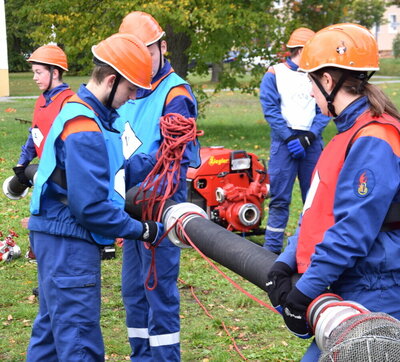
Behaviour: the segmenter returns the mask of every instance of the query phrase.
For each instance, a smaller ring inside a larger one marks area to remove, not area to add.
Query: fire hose
[[[314,332],[317,344],[321,351],[320,361],[388,361],[400,361],[400,321],[384,313],[374,313],[355,302],[342,300],[339,296],[332,294],[323,294],[312,302],[307,312],[307,319]],[[266,290],[267,275],[277,256],[273,253],[245,239],[206,219],[206,213],[199,206],[189,203],[176,203],[168,198],[162,208],[162,220],[168,232],[169,239],[180,248],[190,247],[181,231],[176,226],[179,219],[185,232],[196,246],[208,257],[224,266],[262,289]],[[139,191],[137,186],[127,191],[125,209],[132,217],[140,218],[146,206],[137,202],[147,198]],[[3,183],[3,190],[7,197],[17,199],[26,195],[26,186],[20,184],[14,175]],[[29,165],[25,172],[27,177],[33,180],[37,165]],[[294,275],[294,283],[300,275]],[[156,203],[152,208],[158,208]]]

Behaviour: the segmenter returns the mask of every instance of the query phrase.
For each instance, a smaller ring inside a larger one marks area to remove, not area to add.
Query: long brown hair
[[[400,114],[393,102],[390,99],[380,88],[368,82],[367,73],[365,72],[349,71],[332,67],[326,67],[313,72],[320,79],[325,71],[331,75],[335,83],[338,82],[344,71],[348,74],[341,87],[343,89],[348,93],[354,95],[367,96],[370,108],[371,115],[374,117],[378,117],[385,113],[399,120],[400,120]]]

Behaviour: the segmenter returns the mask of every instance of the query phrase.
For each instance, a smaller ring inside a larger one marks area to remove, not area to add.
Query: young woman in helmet
[[[25,169],[35,157],[40,158],[47,135],[54,120],[60,111],[67,99],[71,97],[74,93],[67,84],[63,82],[62,78],[64,71],[68,71],[67,56],[61,48],[55,45],[44,45],[35,50],[31,55],[27,61],[31,63],[33,78],[39,89],[43,92],[39,97],[35,103],[32,123],[26,143],[21,147],[21,151],[17,165],[12,169],[21,183],[31,188],[31,183],[24,173]],[[29,259],[35,259],[35,256],[30,247],[25,256]]]
[[[31,63],[33,75],[33,79],[42,93],[37,100],[35,104],[33,118],[28,139],[22,149],[17,166],[13,168],[20,182],[28,186],[32,186],[24,173],[26,166],[36,157],[40,158],[47,135],[55,118],[68,98],[75,94],[66,83],[62,81],[63,72],[68,70],[67,56],[62,49],[55,45],[44,45],[35,50],[31,55],[27,61]]]
[[[168,239],[164,239],[158,247],[155,254],[157,271],[159,282],[155,290],[147,290],[145,285],[152,258],[152,251],[144,245],[127,240],[123,246],[122,293],[126,314],[129,341],[132,349],[131,359],[145,361],[166,361],[171,362],[180,360],[180,337],[179,292],[177,284],[180,260],[180,249],[173,245]],[[164,56],[167,49],[167,44],[163,37],[165,33],[158,23],[150,14],[138,11],[134,11],[125,16],[120,27],[119,32],[136,35],[146,44],[152,57],[153,69],[152,90],[140,89],[136,100],[128,102],[118,110],[121,122],[129,124],[139,142],[134,152],[152,153],[158,150],[161,144],[160,117],[170,113],[176,113],[188,118],[197,118],[197,103],[188,83],[176,74]],[[199,143],[189,143],[181,161],[179,188],[172,198],[177,202],[187,201],[186,174],[188,166],[199,167]]]
[[[121,135],[112,127],[117,115],[115,110],[128,100],[134,98],[138,88],[150,88],[151,72],[151,57],[145,45],[133,35],[115,34],[92,48],[95,64],[92,75],[86,86],[82,85],[75,96],[70,98],[55,120],[47,138],[36,176],[31,202],[31,215],[28,226],[31,232],[31,246],[37,257],[39,288],[39,311],[34,323],[27,355],[27,361],[104,361],[104,347],[100,325],[100,246],[113,244],[115,237],[120,237],[151,242],[156,242],[162,233],[162,225],[153,221],[143,222],[133,219],[124,211],[125,179],[135,183],[142,180],[156,163],[153,157],[142,154],[125,162],[122,152]]]
[[[312,94],[324,114],[333,116],[338,133],[325,148],[314,170],[312,182],[304,207],[300,227],[283,253],[279,256],[270,273],[271,286],[268,293],[273,305],[281,310],[287,327],[298,336],[308,339],[311,335],[305,319],[306,310],[312,300],[328,288],[345,299],[357,302],[374,312],[384,312],[400,319],[399,297],[400,293],[400,243],[399,214],[396,210],[400,199],[400,116],[394,105],[382,91],[368,82],[372,74],[379,69],[378,45],[371,33],[360,25],[345,23],[330,26],[320,31],[305,45],[299,66],[300,70],[307,72],[312,83]],[[320,352],[314,341],[302,360],[306,361],[317,361]],[[288,280],[294,271],[303,274],[292,290]],[[395,218],[386,217],[394,211]]]

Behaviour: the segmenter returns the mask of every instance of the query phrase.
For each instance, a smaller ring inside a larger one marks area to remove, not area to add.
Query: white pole
[[[9,87],[9,81],[8,62],[7,41],[6,30],[6,26],[5,9],[4,0],[0,0],[0,96],[10,96]]]

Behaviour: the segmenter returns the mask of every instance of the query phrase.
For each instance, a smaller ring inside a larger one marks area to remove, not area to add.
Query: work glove
[[[272,305],[281,315],[284,303],[285,304],[287,295],[291,291],[292,287],[291,278],[294,272],[286,263],[278,261],[274,263],[269,272],[267,276],[266,287],[267,292]]]
[[[312,132],[309,131],[299,135],[295,135],[288,138],[285,141],[287,145],[288,149],[291,154],[293,158],[298,159],[304,158],[306,155],[305,151],[311,144],[314,141],[316,137]]]
[[[17,166],[12,168],[19,182],[20,183],[28,187],[30,187],[33,185],[25,174],[25,170],[26,166]]]
[[[301,292],[295,287],[289,292],[286,298],[286,302],[284,305],[283,314],[282,314],[286,325],[289,330],[298,337],[305,339],[312,337],[312,332],[308,324],[306,319],[306,315],[307,309],[313,299],[308,297]]]
[[[141,236],[140,235],[139,240],[150,243],[150,245],[154,246],[158,246],[157,245],[161,237],[164,233],[164,226],[162,223],[149,220],[150,221],[146,221],[142,222],[143,228],[143,232]]]

